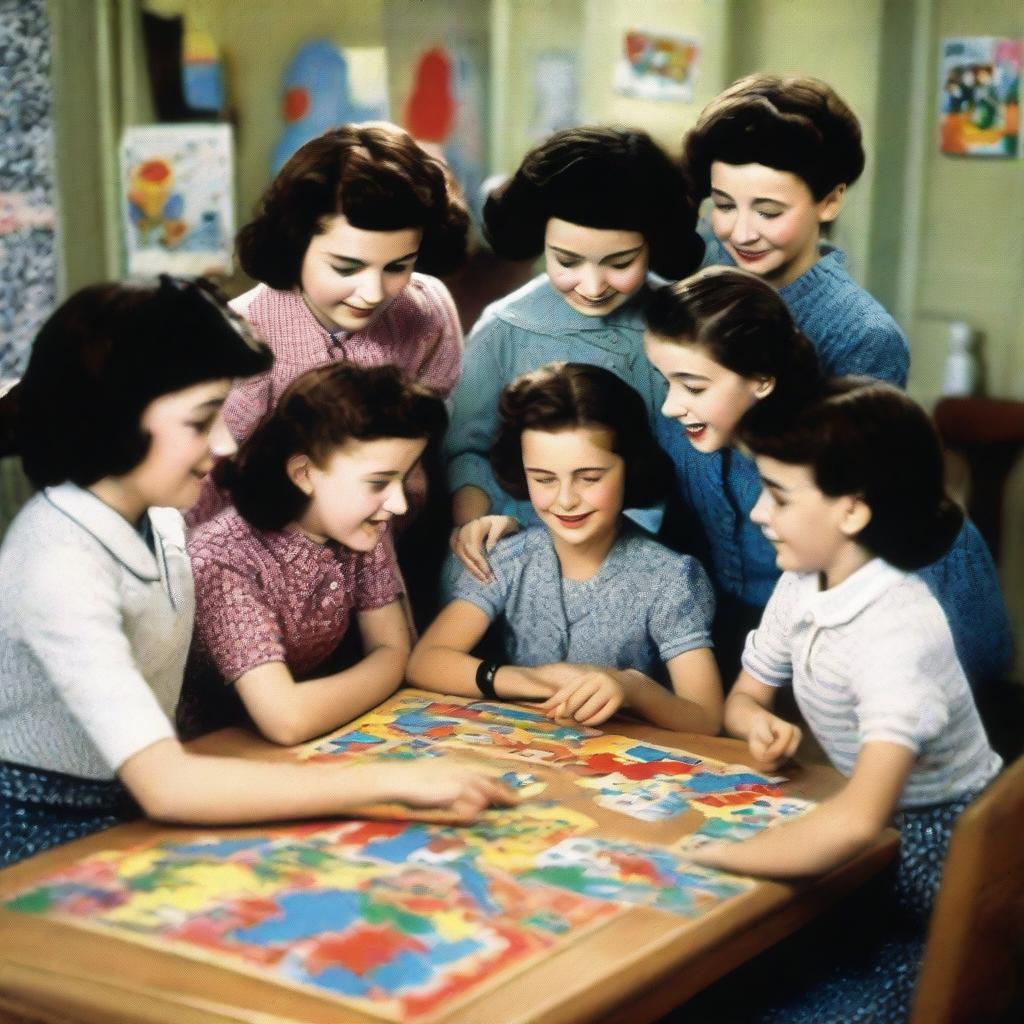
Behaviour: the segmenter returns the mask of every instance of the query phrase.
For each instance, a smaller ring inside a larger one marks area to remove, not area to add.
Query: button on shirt
[[[910,748],[917,757],[898,806],[911,807],[947,802],[986,786],[1003,764],[989,744],[941,608],[922,581],[875,558],[833,589],[820,590],[818,573],[784,573],[767,605],[759,627],[748,635],[742,666],[756,678],[773,687],[792,683],[799,708],[836,769],[849,778],[863,743],[881,740]]]

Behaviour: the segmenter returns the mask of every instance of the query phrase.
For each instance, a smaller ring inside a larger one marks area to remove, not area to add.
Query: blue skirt
[[[7,866],[47,849],[141,816],[141,810],[120,780],[102,781],[86,779],[57,772],[0,761],[0,866]]]

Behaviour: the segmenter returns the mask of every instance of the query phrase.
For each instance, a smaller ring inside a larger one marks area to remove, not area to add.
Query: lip
[[[692,440],[697,440],[704,436],[708,427],[707,423],[700,423],[688,424],[681,421],[685,434]]]
[[[756,262],[769,255],[772,250],[768,249],[759,251],[752,251],[732,246],[733,252],[737,257],[745,262]]]
[[[565,527],[571,529],[579,528],[585,524],[593,514],[593,511],[585,513],[571,516],[566,516],[552,513],[559,522]]]
[[[366,319],[373,315],[377,310],[377,306],[367,308],[354,306],[347,303],[342,303],[347,311],[352,315],[361,319]]]
[[[619,293],[613,290],[603,296],[596,299],[586,297],[575,291],[572,293],[576,300],[586,306],[596,307],[605,305],[613,299]]]

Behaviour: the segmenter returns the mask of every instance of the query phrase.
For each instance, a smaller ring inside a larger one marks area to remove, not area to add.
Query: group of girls
[[[771,711],[778,688],[791,682],[804,719],[849,784],[806,817],[738,846],[710,845],[697,854],[704,863],[774,877],[821,872],[866,847],[897,812],[908,825],[900,887],[907,906],[928,909],[954,817],[999,771],[970,692],[1006,665],[1010,633],[991,559],[975,529],[944,496],[939,445],[923,411],[903,395],[910,350],[896,323],[845,271],[843,254],[820,240],[865,164],[856,117],[823,82],[750,76],[712,102],[685,140],[682,170],[644,132],[609,128],[566,129],[535,148],[484,206],[485,231],[497,254],[516,260],[544,256],[544,273],[486,309],[464,347],[453,302],[434,272],[450,271],[465,255],[467,212],[444,166],[392,125],[345,125],[307,144],[284,166],[237,242],[242,265],[260,284],[228,306],[206,283],[164,277],[152,284],[91,286],[67,301],[41,330],[22,381],[3,402],[3,434],[39,490],[14,523],[0,551],[0,862],[10,862],[141,812],[162,820],[225,823],[350,812],[379,799],[446,808],[462,819],[515,797],[489,773],[445,760],[370,768],[257,764],[193,753],[179,738],[245,720],[272,742],[293,745],[351,720],[408,681],[443,693],[537,701],[546,714],[594,726],[623,710],[669,729],[746,737],[756,761],[773,768],[795,752],[801,731]],[[426,508],[450,491],[452,531],[442,607],[417,641],[405,594],[424,579],[415,558],[395,557]],[[422,471],[442,448],[448,479]],[[698,203],[711,196],[709,224],[697,226]],[[344,645],[354,619],[361,647]]]

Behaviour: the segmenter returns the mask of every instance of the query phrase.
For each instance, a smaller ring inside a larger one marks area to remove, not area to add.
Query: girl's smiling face
[[[841,209],[846,186],[841,184],[820,201],[816,201],[807,184],[797,175],[755,163],[736,165],[715,161],[711,168],[711,196],[713,203],[710,220],[715,235],[739,266],[760,276],[778,289],[793,282],[816,262],[821,224],[835,219]]]
[[[625,461],[612,451],[613,433],[603,426],[569,428],[553,432],[529,429],[524,431],[521,438],[524,469],[531,503],[541,520],[553,536],[557,550],[563,545],[603,553],[610,549],[616,534],[624,500]]]
[[[300,282],[303,299],[317,320],[328,330],[360,331],[373,323],[410,282],[422,238],[422,229],[414,228],[391,231],[374,231],[355,228],[342,214],[324,219],[322,232],[312,237],[302,262]]]
[[[321,467],[306,455],[294,455],[288,460],[287,469],[290,479],[311,499],[306,510],[294,525],[307,535],[318,541],[332,540],[354,551],[370,551],[377,545],[389,520],[406,512],[408,507],[403,483],[426,447],[426,439],[386,438],[368,441],[351,441],[334,451]]]
[[[647,275],[649,251],[643,235],[635,231],[590,228],[553,217],[547,221],[545,233],[545,267],[551,283],[573,309],[587,316],[605,316],[626,303],[643,285]]]
[[[711,453],[729,445],[740,419],[759,400],[770,394],[774,386],[773,378],[749,378],[738,374],[715,362],[702,345],[660,338],[648,331],[645,335],[644,345],[648,359],[665,379],[668,385],[668,393],[661,410],[662,414],[679,422],[694,448],[705,453]]]

